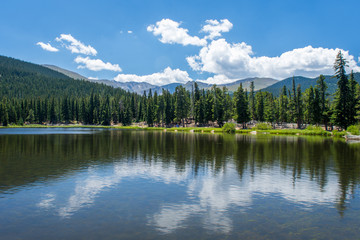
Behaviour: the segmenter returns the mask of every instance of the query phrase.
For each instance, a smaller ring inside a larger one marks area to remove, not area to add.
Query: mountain
[[[42,66],[46,67],[50,69],[61,73],[71,78],[79,80],[88,80],[87,78],[75,72],[70,71],[59,67],[54,65],[43,64]]]
[[[287,89],[291,90],[292,86],[292,77],[290,77],[276,83],[261,90],[263,91],[267,91],[271,93],[275,96],[279,96],[280,92],[284,85]],[[295,81],[295,83],[296,87],[299,83],[301,86],[302,91],[304,91],[311,86],[315,86],[318,78],[308,78],[300,76],[296,76],[294,77]],[[337,88],[337,85],[338,79],[328,75],[324,77],[327,84],[328,88],[327,90],[329,94],[334,94]],[[360,73],[354,73],[355,80],[360,83]]]
[[[115,88],[121,88],[126,91],[134,92],[139,94],[143,94],[145,90],[148,94],[150,88],[152,92],[162,93],[162,89],[166,89],[171,93],[175,92],[175,88],[180,85],[184,86],[187,90],[191,91],[193,87],[194,81],[190,81],[184,84],[178,83],[172,83],[160,86],[153,85],[145,82],[118,82],[114,80],[100,79],[102,80],[95,80],[89,79],[77,73],[61,68],[57,66],[44,64],[43,66],[63,74],[71,78],[81,80],[85,80],[97,83],[101,83]],[[216,85],[219,87],[227,87],[228,91],[232,94],[239,86],[241,82],[244,89],[250,89],[250,83],[254,80],[255,91],[269,86],[279,81],[269,78],[248,78],[246,79],[238,80],[231,83]],[[202,82],[198,82],[199,89],[203,89],[207,90],[211,88],[214,84],[209,84]]]
[[[122,94],[126,92],[121,89],[116,89],[104,85],[82,80],[75,80],[57,71],[52,70],[47,67],[3,56],[0,56],[0,98],[4,97],[13,98],[31,98],[36,97],[47,98],[68,96],[75,97],[82,97],[89,96],[92,92],[102,94],[110,93],[113,94]]]
[[[254,87],[255,91],[265,88],[278,82],[280,81],[270,78],[248,78],[246,79],[238,80],[232,83],[218,85],[220,86],[224,86],[228,88],[229,92],[233,92],[237,90],[240,85],[241,82],[243,87],[243,88],[248,90],[249,92],[250,90],[250,85],[253,80],[254,84]]]
[[[55,71],[37,64],[35,64],[16,59],[9,57],[4,56],[0,56],[0,68],[4,71],[8,71],[6,70],[12,71],[25,72],[38,76],[44,76],[52,78],[64,79],[68,79],[69,77],[57,71]]]

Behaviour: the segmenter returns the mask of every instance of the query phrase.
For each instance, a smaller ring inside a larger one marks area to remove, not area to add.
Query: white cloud
[[[75,60],[76,63],[81,64],[85,64],[83,65],[79,65],[78,68],[86,68],[93,71],[109,70],[110,71],[121,72],[122,70],[119,66],[118,64],[112,64],[109,62],[106,63],[104,62],[100,59],[91,59],[88,57],[82,57],[78,56]]]
[[[39,42],[35,44],[38,45],[44,50],[52,52],[57,52],[60,50],[50,45],[50,43],[46,43],[46,44],[42,42]]]
[[[130,33],[128,34],[132,34],[134,32],[130,30],[126,32]]]
[[[88,77],[88,79],[93,80],[99,80],[99,78],[97,77]]]
[[[87,46],[78,40],[74,38],[71,34],[61,34],[59,38],[58,36],[55,40],[59,42],[63,42],[65,41],[70,43],[70,45],[66,45],[65,43],[65,47],[71,51],[73,53],[78,53],[87,55],[91,55],[95,56],[97,55],[97,51],[91,46],[89,45]]]
[[[231,44],[224,39],[213,40],[209,45],[202,48],[198,55],[188,57],[187,61],[191,68],[196,71],[202,71],[212,73],[219,75],[209,79],[209,81],[219,80],[218,84],[248,77],[269,77],[277,79],[283,79],[295,75],[299,75],[307,77],[315,77],[321,74],[333,74],[333,65],[337,54],[340,49],[343,52],[344,56],[349,62],[349,70],[360,71],[360,69],[353,57],[349,52],[341,49],[315,48],[311,46],[291,50],[276,57],[269,57],[265,56],[257,57],[253,56],[252,47],[244,42]]]
[[[221,32],[228,32],[232,29],[233,25],[228,19],[224,19],[220,20],[220,22],[217,20],[206,20],[207,25],[204,25],[201,31],[204,32],[209,33],[209,35],[204,38],[207,39],[213,39],[221,36]]]
[[[188,30],[183,28],[179,27],[181,23],[179,23],[170,19],[161,19],[163,20],[159,21],[154,25],[151,25],[147,27],[147,31],[152,32],[156,36],[162,36],[159,40],[163,43],[167,43],[172,44],[176,43],[184,45],[184,46],[189,45],[201,46],[205,46],[207,43],[205,39],[200,39],[199,37],[195,36],[191,36],[188,34]]]
[[[117,75],[114,79],[115,81],[124,82],[146,82],[151,84],[160,86],[172,83],[185,83],[192,80],[187,72],[179,69],[172,69],[168,66],[163,72],[155,73],[148,75],[139,76],[134,74],[121,74]]]

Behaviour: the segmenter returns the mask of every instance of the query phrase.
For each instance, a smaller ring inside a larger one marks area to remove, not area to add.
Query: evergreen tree
[[[185,118],[187,118],[189,110],[190,104],[189,98],[188,94],[186,90],[183,86],[180,85],[176,87],[175,92],[175,114],[177,121],[183,122],[182,123],[182,125],[185,126]]]
[[[57,121],[57,119],[55,109],[55,100],[56,99],[52,98],[50,109],[50,122],[51,124],[55,124]]]
[[[64,97],[62,103],[61,112],[62,110],[62,119],[65,123],[69,123],[70,119],[69,111],[68,98],[66,97]]]
[[[209,123],[209,121],[213,122],[214,121],[213,116],[214,115],[213,113],[214,107],[213,109],[214,101],[214,96],[212,92],[213,91],[208,90],[207,92],[206,90],[205,103],[205,122],[208,123]]]
[[[300,129],[302,124],[303,118],[303,105],[302,98],[301,87],[300,83],[297,87],[296,98],[296,115],[295,119],[297,123],[297,128],[299,128]]]
[[[199,118],[200,118],[201,105],[200,100],[200,91],[197,82],[194,82],[194,118],[195,124],[200,122]]]
[[[295,79],[293,76],[292,81],[292,90],[291,95],[289,92],[289,99],[288,116],[288,121],[290,122],[294,122],[296,117],[296,99],[297,101],[296,92],[295,83]]]
[[[172,96],[168,90],[163,90],[163,93],[165,105],[165,124],[168,126],[173,120],[174,119],[173,106]]]
[[[221,128],[225,119],[224,118],[225,113],[224,108],[224,92],[219,88],[214,85],[213,88],[214,98],[214,102],[213,107],[214,121],[216,121]]]
[[[106,96],[106,98],[102,105],[101,110],[100,121],[101,125],[110,125],[111,123],[111,116],[110,103],[109,96]]]
[[[304,100],[305,108],[305,118],[307,123],[311,124],[315,124],[315,115],[314,117],[315,111],[315,97],[314,90],[312,86],[309,87],[311,88],[306,89],[305,94]]]
[[[286,86],[282,86],[284,87],[282,88],[278,103],[279,103],[279,120],[282,124],[283,123],[287,122],[288,118],[287,113],[288,100]]]
[[[356,108],[357,104],[356,95],[356,88],[358,84],[357,83],[355,80],[355,79],[353,71],[351,71],[351,73],[349,77],[349,92],[348,101],[349,107],[348,124],[351,125],[352,125],[356,123],[356,118],[357,112]]]
[[[246,121],[247,123],[250,119],[249,108],[246,96],[245,95],[242,85],[242,83],[240,83],[240,85],[236,92],[235,91],[234,95],[236,110],[236,118],[237,122],[242,124],[243,129],[246,128]]]
[[[265,121],[270,123],[274,124],[276,120],[276,112],[275,102],[272,94],[265,92],[264,105],[264,117]]]
[[[251,120],[255,120],[256,118],[256,109],[255,102],[254,87],[255,89],[254,85],[254,81],[252,81],[250,85],[249,103],[250,116]]]
[[[324,125],[326,130],[327,130],[327,126],[329,121],[329,113],[328,102],[326,98],[327,94],[326,92],[328,87],[325,81],[325,77],[322,75],[320,75],[317,81],[316,89],[318,90],[319,96],[319,103],[320,107],[321,121]]]
[[[350,106],[349,101],[348,103],[350,93],[348,81],[346,74],[345,67],[347,66],[347,62],[342,55],[341,51],[339,51],[334,64],[335,76],[338,80],[337,84],[338,86],[337,90],[335,94],[335,99],[334,103],[333,116],[332,116],[334,124],[342,128],[342,129],[346,129],[352,121],[349,121],[349,116],[351,115]]]
[[[255,96],[256,100],[256,119],[261,122],[263,122],[265,120],[264,115],[264,99],[263,94],[260,89],[259,93],[258,91]]]
[[[153,126],[154,122],[154,105],[153,101],[152,92],[150,88],[147,101],[147,105],[146,120],[147,123],[149,127]]]

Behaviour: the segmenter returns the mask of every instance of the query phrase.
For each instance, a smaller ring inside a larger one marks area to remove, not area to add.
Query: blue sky
[[[321,73],[332,74],[332,66],[335,56],[339,49],[343,50],[349,62],[349,70],[360,71],[360,35],[358,29],[360,1],[354,0],[334,1],[330,0],[294,1],[258,1],[195,1],[158,1],[154,0],[148,1],[50,1],[2,0],[0,19],[0,54],[40,64],[51,64],[77,72],[87,77],[103,79],[115,79],[119,81],[144,81],[160,85],[173,82],[185,82],[189,80],[201,80],[218,84],[248,77],[269,77],[281,79],[295,75],[315,77]]]

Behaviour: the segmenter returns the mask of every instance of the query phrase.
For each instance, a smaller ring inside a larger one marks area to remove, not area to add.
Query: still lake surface
[[[285,136],[259,136],[214,134],[174,133],[143,131],[83,129],[0,129],[0,239],[360,239],[360,145],[330,138]]]

